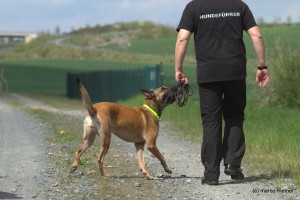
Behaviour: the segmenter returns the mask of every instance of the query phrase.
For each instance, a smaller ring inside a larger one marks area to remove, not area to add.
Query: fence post
[[[153,89],[158,87],[162,85],[163,79],[162,66],[162,62],[161,64],[151,65],[147,65],[145,69],[145,83],[146,89]]]
[[[0,87],[0,92],[8,92],[9,88],[8,82],[6,80],[4,76],[4,70],[6,69],[2,68],[0,70],[0,83],[1,89]]]

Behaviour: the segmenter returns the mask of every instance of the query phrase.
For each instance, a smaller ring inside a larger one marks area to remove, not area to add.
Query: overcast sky
[[[103,25],[118,22],[124,22],[142,20],[150,20],[156,22],[173,26],[177,25],[185,5],[191,0],[0,0],[0,32],[27,32],[54,31],[57,26],[64,32],[68,32],[73,28],[85,27],[87,24],[91,26],[98,24]],[[250,7],[256,18],[263,17],[265,21],[272,22],[277,18],[285,22],[288,16],[292,17],[293,22],[300,22],[300,0],[244,0]]]

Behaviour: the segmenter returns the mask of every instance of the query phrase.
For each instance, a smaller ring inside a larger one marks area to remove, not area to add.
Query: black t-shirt
[[[248,6],[240,0],[194,0],[187,4],[183,12],[182,17],[177,30],[184,29],[194,33],[195,48],[197,63],[197,79],[198,83],[232,80],[240,80],[246,78],[246,52],[243,40],[243,31],[256,26],[255,20]]]

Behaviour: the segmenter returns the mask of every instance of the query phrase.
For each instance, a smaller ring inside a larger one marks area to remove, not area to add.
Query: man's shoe
[[[240,180],[244,179],[244,174],[242,173],[242,169],[238,167],[226,166],[225,167],[224,173],[227,175],[229,175],[232,177],[230,178],[236,180]]]
[[[201,184],[214,185],[218,185],[219,184],[218,180],[209,180],[204,178],[201,180]]]

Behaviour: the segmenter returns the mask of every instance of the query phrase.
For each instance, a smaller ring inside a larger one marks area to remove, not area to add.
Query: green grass
[[[300,33],[299,35],[300,30],[300,26],[298,25],[296,26],[283,26],[265,27],[261,27],[261,30],[265,44],[266,48],[266,50],[267,56],[275,47],[275,41],[280,40],[284,41],[292,48],[299,48],[300,42]],[[245,34],[244,32],[244,38],[245,44],[247,51],[247,57],[250,59],[255,59],[255,53],[250,39],[246,32]],[[273,61],[267,59],[268,63],[272,62]]]
[[[36,60],[32,59],[34,60],[18,60],[2,61],[0,62],[1,66],[6,67],[4,66],[10,67],[12,66],[21,68],[34,67],[44,69],[46,68],[63,70],[72,71],[87,71],[106,70],[115,69],[113,70],[132,68],[139,68],[144,67],[143,64],[139,63],[131,62],[126,62],[107,60],[58,60],[46,59]]]
[[[275,109],[271,107],[260,107],[252,103],[247,107],[246,114],[245,129],[247,146],[246,157],[247,163],[255,163],[255,166],[260,166],[261,168],[277,177],[290,177],[295,178],[299,188],[300,174],[299,170],[300,168],[300,163],[298,159],[300,155],[300,148],[299,144],[300,138],[299,132],[300,128],[300,122],[299,124],[300,114],[299,109],[279,108]]]
[[[120,45],[115,44],[107,46],[104,48],[110,50],[128,52],[141,54],[162,55],[172,55],[174,54],[176,39],[176,34],[174,34],[174,37],[170,38],[162,38],[152,39],[136,40],[132,41],[131,45],[127,48],[123,49],[118,46]],[[188,55],[194,55],[194,50],[193,41],[191,38],[191,41],[188,47],[187,54]]]
[[[105,49],[124,52],[128,52],[136,54],[141,54],[164,55],[174,55],[174,51],[177,35],[174,29],[174,36],[170,38],[142,39],[144,40],[133,40],[128,48],[122,49],[117,44],[109,45],[103,48]],[[281,40],[286,41],[291,48],[297,48],[300,44],[300,26],[293,25],[295,26],[281,26],[261,27],[261,29],[266,47],[267,52],[275,48],[274,41]],[[245,44],[247,51],[247,57],[250,59],[255,59],[255,53],[253,49],[251,41],[247,33],[244,33],[244,38]],[[193,36],[191,37],[187,52],[187,55],[191,56],[195,55],[194,51],[194,47]]]

